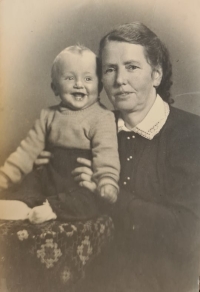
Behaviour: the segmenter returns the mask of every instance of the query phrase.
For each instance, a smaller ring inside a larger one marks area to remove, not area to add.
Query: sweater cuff
[[[109,177],[104,177],[100,179],[98,183],[98,189],[99,189],[103,186],[109,184],[115,186],[119,193],[119,187],[117,183],[113,178]]]

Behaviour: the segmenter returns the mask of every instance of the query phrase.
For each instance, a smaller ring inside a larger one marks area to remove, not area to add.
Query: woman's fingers
[[[78,184],[82,187],[85,187],[86,188],[92,192],[95,192],[97,188],[96,184],[94,183],[96,182],[88,181],[82,181]]]
[[[92,180],[92,176],[89,174],[84,173],[80,173],[80,174],[74,177],[74,180],[78,182],[85,181],[91,182]]]
[[[78,162],[84,165],[85,166],[91,167],[92,165],[92,161],[85,158],[77,158],[77,162]]]
[[[50,152],[46,151],[42,151],[38,157],[35,162],[35,165],[39,166],[44,164],[48,164],[50,159],[52,156],[52,154]]]
[[[92,178],[93,172],[91,168],[92,163],[91,161],[84,158],[78,158],[77,161],[82,164],[85,166],[82,166],[78,167],[72,171],[72,175],[74,176],[74,180],[78,182],[81,187],[85,187],[86,188],[92,192],[95,192],[97,188],[96,183],[92,181]]]
[[[90,176],[94,175],[93,174],[93,171],[88,167],[84,166],[82,167],[78,167],[72,171],[72,175],[75,176],[77,176],[81,174],[86,174]]]
[[[35,165],[38,166],[46,164],[48,164],[50,159],[48,158],[37,158],[35,162]]]
[[[51,152],[47,151],[42,151],[39,156],[39,157],[44,158],[50,158],[52,156]]]

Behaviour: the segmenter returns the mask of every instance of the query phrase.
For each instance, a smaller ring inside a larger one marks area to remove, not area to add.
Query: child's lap
[[[53,158],[50,163],[34,170],[24,178],[20,185],[16,185],[0,194],[0,199],[9,200],[18,200],[23,202],[32,208],[36,206],[41,205],[47,200],[48,200],[53,210],[57,215],[58,219],[64,220],[87,219],[100,215],[101,213],[99,206],[101,204],[101,200],[94,194],[88,190],[79,186],[74,180],[71,174],[72,170],[77,166],[77,157],[91,158],[91,150],[67,149],[57,147],[51,151]]]

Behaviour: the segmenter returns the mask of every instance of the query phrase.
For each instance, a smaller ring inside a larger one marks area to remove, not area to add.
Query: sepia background
[[[5,158],[13,151],[30,128],[35,120],[39,115],[41,109],[59,102],[58,98],[54,97],[50,87],[50,73],[52,61],[58,53],[66,47],[79,42],[89,47],[97,53],[99,40],[116,25],[137,20],[142,22],[156,32],[167,46],[170,52],[173,66],[173,83],[172,94],[175,100],[175,106],[194,113],[200,115],[200,33],[199,29],[200,25],[199,15],[200,9],[200,0],[55,0],[0,0],[0,30],[1,67],[0,108],[0,164],[2,164]],[[110,107],[104,92],[102,96],[103,103]]]

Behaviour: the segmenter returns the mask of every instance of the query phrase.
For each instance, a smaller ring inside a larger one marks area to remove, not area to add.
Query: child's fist
[[[110,184],[105,184],[107,185],[103,185],[100,189],[100,193],[101,197],[105,198],[106,199],[111,203],[115,203],[117,199],[118,191],[118,189],[114,186]]]

